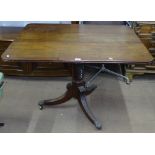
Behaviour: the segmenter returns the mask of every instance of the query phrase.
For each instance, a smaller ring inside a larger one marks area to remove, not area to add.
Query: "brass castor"
[[[42,101],[37,105],[39,105],[39,109],[42,110],[43,110],[44,106],[43,107],[43,102]]]

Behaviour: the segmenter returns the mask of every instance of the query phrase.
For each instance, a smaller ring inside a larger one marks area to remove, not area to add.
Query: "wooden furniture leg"
[[[93,91],[94,91],[97,86],[95,85],[89,86],[91,87],[86,87],[85,83],[83,79],[84,75],[84,65],[82,64],[73,64],[72,69],[73,69],[72,82],[72,83],[67,84],[67,90],[65,94],[60,97],[59,97],[55,99],[44,100],[39,103],[40,109],[42,110],[44,106],[47,106],[61,104],[67,101],[72,98],[73,98],[77,99],[83,111],[90,121],[94,124],[97,129],[101,129],[102,125],[101,124],[96,118],[91,111],[89,107],[87,102],[86,97],[88,95]]]
[[[90,109],[87,102],[86,95],[83,93],[79,93],[79,97],[78,100],[81,107],[83,111],[89,120],[94,124],[97,129],[101,129],[102,127],[101,123],[98,121]]]

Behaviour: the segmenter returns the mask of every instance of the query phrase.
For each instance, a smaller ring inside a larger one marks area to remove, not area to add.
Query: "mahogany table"
[[[40,102],[39,104],[41,110],[45,106],[55,105],[63,103],[67,101],[73,97],[73,98],[77,99],[82,109],[90,121],[94,124],[96,128],[100,129],[102,125],[95,117],[91,111],[86,100],[86,96],[90,94],[97,86],[94,85],[87,87],[83,78],[84,76],[84,64],[89,63],[142,63],[146,63],[154,60],[147,50],[136,35],[133,30],[125,26],[114,26],[92,25],[63,25],[41,24],[28,24],[15,41],[11,44],[7,50],[3,53],[2,58],[5,61],[30,62],[54,62],[61,63],[59,62],[67,63],[72,65],[72,82],[66,85],[67,90],[65,94],[59,98],[46,100]]]

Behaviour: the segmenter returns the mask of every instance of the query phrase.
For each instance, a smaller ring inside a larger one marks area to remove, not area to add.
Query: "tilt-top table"
[[[28,62],[54,62],[61,63],[59,62],[67,63],[72,65],[72,82],[67,85],[67,90],[65,94],[59,98],[46,100],[40,102],[39,104],[41,110],[45,106],[55,105],[63,103],[67,101],[72,98],[77,99],[82,109],[91,122],[99,129],[101,128],[101,124],[95,117],[89,108],[87,103],[86,96],[90,94],[96,87],[95,85],[90,86],[86,86],[84,79],[84,64],[89,63],[135,63],[146,63],[152,61],[153,59],[152,57],[139,39],[136,35],[133,30],[125,26],[114,26],[92,25],[69,25],[35,24],[28,24],[23,30],[17,39],[11,44],[7,50],[3,53],[2,58],[5,61]]]

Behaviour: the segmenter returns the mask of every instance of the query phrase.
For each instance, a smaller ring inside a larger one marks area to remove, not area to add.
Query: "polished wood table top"
[[[53,62],[64,62],[73,63],[77,62],[88,63],[134,63],[149,62],[153,60],[152,56],[150,55],[148,51],[136,35],[133,30],[125,26],[121,26],[119,25],[115,26],[93,25],[73,25],[45,24],[28,24],[22,31],[18,38],[15,40],[3,54],[2,57],[4,61],[29,61],[34,62],[38,61]]]

